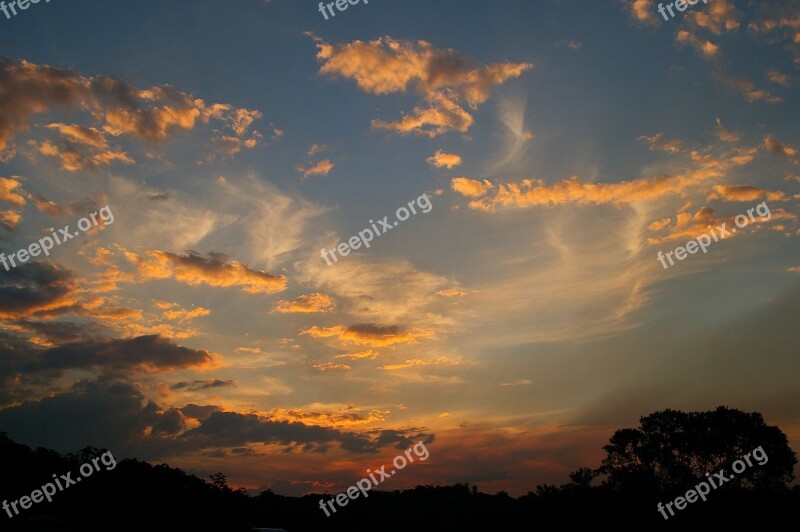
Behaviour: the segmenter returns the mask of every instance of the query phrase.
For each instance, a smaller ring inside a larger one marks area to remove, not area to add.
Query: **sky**
[[[0,269],[0,430],[21,443],[72,452],[90,445],[204,476],[223,471],[231,485],[292,495],[343,489],[421,440],[431,454],[385,482],[383,490],[466,481],[489,493],[524,494],[543,483],[562,484],[576,468],[598,466],[612,433],[659,409],[708,410],[720,405],[760,412],[800,450],[800,389],[796,321],[800,311],[800,129],[800,1],[711,1],[662,15],[650,0],[369,1],[324,16],[313,1],[283,0],[51,1],[0,19],[0,252],[17,260]]]

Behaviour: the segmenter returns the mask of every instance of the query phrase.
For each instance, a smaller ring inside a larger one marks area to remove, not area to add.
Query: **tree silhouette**
[[[605,448],[607,455],[597,472],[607,474],[604,486],[627,491],[639,490],[645,492],[679,490],[690,486],[705,475],[726,468],[730,473],[731,463],[760,446],[769,459],[763,466],[755,463],[725,487],[769,489],[784,488],[793,478],[793,468],[797,461],[795,454],[789,447],[786,435],[777,427],[767,425],[760,413],[749,413],[721,406],[712,411],[687,413],[668,409],[640,418],[640,427],[617,430]]]

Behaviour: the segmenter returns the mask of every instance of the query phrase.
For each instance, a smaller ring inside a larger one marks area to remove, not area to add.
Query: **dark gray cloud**
[[[242,446],[247,443],[258,442],[268,444],[280,444],[289,446],[302,445],[304,450],[323,452],[332,444],[338,443],[343,449],[355,453],[366,453],[377,452],[379,446],[368,437],[327,427],[308,425],[299,422],[273,421],[251,414],[217,411],[202,421],[200,426],[184,433],[179,439],[193,448]]]
[[[43,316],[61,313],[74,306],[76,302],[72,297],[76,290],[75,280],[71,272],[57,265],[41,262],[35,262],[21,265],[6,272],[0,266],[0,318],[21,318],[35,316]]]
[[[180,409],[184,416],[200,420],[203,420],[209,417],[212,413],[220,410],[220,407],[213,405],[206,405],[188,404]]]
[[[197,350],[179,346],[170,340],[159,335],[147,335],[125,339],[112,339],[104,338],[87,340],[47,349],[39,353],[38,357],[23,366],[23,370],[29,372],[56,369],[60,370],[73,369],[92,369],[112,373],[136,371],[151,371],[201,366],[211,361],[211,356],[206,350]]]
[[[171,389],[187,389],[191,391],[195,391],[213,388],[230,387],[235,387],[237,383],[233,380],[228,380],[224,381],[219,379],[210,379],[208,380],[197,380],[189,382],[182,381],[170,386]]]
[[[134,456],[146,460],[157,460],[178,454],[200,452],[222,454],[228,448],[238,449],[231,453],[242,456],[250,453],[244,450],[249,443],[286,445],[286,450],[299,449],[304,452],[324,452],[335,445],[354,454],[376,453],[382,447],[397,444],[408,445],[423,438],[428,442],[433,441],[433,436],[415,432],[414,436],[403,431],[380,431],[364,434],[297,422],[275,421],[254,414],[220,411],[218,406],[189,404],[181,408],[165,410],[145,398],[139,388],[131,383],[108,379],[102,379],[92,382],[82,381],[66,392],[0,410],[0,431],[6,431],[12,439],[28,445],[49,447],[62,452],[72,452],[89,445],[111,449],[123,456]],[[200,425],[185,432],[185,416],[200,419]]]

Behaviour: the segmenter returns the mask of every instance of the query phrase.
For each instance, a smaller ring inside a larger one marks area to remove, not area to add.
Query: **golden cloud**
[[[426,159],[427,163],[438,168],[445,168],[450,169],[461,164],[463,159],[459,155],[451,153],[446,153],[441,150],[437,150],[434,155],[431,156]]]
[[[351,366],[345,364],[323,363],[316,363],[313,367],[319,371],[325,372],[326,371],[348,371],[352,369]]]
[[[686,20],[689,25],[708,31],[715,35],[719,35],[725,32],[730,32],[739,29],[740,25],[741,14],[729,0],[714,0],[701,10],[694,10],[687,13]]]
[[[318,49],[317,58],[322,64],[319,70],[321,74],[355,80],[358,87],[365,92],[378,95],[405,93],[412,89],[422,96],[427,105],[415,107],[413,113],[397,121],[374,120],[372,124],[373,128],[393,130],[402,134],[415,133],[432,137],[450,131],[466,132],[473,123],[473,118],[462,106],[467,105],[474,109],[488,99],[491,87],[517,77],[534,66],[529,63],[506,63],[478,66],[453,49],[437,49],[425,41],[401,41],[387,36],[366,42],[359,40],[342,44],[329,44],[315,37]]]
[[[455,191],[467,197],[480,197],[486,194],[489,190],[493,188],[493,184],[489,181],[485,180],[482,182],[464,177],[456,177],[451,180],[451,188]]]
[[[27,193],[21,188],[20,177],[16,176],[9,178],[0,177],[0,199],[18,207],[25,206]]]
[[[724,201],[737,202],[754,201],[760,199],[765,199],[771,201],[783,201],[786,193],[778,191],[770,191],[751,186],[735,185],[714,185],[713,192],[708,195],[707,200],[714,200],[716,199]]]
[[[705,40],[686,30],[680,30],[676,36],[676,42],[690,45],[698,51],[704,58],[712,58],[718,55],[719,50],[719,46],[708,40]]]
[[[278,302],[273,310],[280,313],[308,313],[331,312],[335,311],[335,305],[332,299],[327,295],[320,293],[313,293],[300,296],[293,301],[289,301],[283,300]]]
[[[416,343],[421,339],[432,336],[432,332],[420,329],[413,329],[409,330],[399,326],[385,326],[366,323],[346,326],[340,325],[329,327],[322,327],[314,326],[300,333],[316,338],[338,337],[340,342],[367,345],[374,347],[384,347],[399,344],[411,344]]]
[[[353,360],[366,359],[373,360],[377,358],[380,353],[376,351],[370,349],[364,351],[349,353],[341,354],[336,356],[335,358],[347,358]]]
[[[168,85],[141,90],[118,80],[106,77],[85,77],[71,70],[4,58],[0,63],[0,84],[4,89],[0,97],[0,151],[6,150],[9,141],[16,131],[26,128],[32,116],[56,109],[83,109],[96,122],[93,126],[53,123],[47,127],[58,131],[66,141],[66,145],[59,149],[51,143],[42,143],[39,148],[42,154],[61,157],[64,168],[71,171],[90,164],[102,165],[114,160],[125,161],[130,158],[119,149],[109,148],[105,135],[116,136],[127,135],[150,142],[162,141],[177,131],[194,129],[198,122],[206,123],[212,118],[224,122],[246,146],[253,145],[259,136],[256,131],[249,140],[242,139],[253,121],[261,118],[261,112],[244,109],[238,109],[226,104],[212,104],[208,106],[201,100]],[[101,152],[82,154],[77,146]]]
[[[798,164],[798,151],[790,146],[779,141],[770,135],[764,137],[764,144],[767,151],[775,155],[786,157],[788,159],[794,164]]]
[[[328,159],[324,159],[306,168],[302,165],[298,165],[296,168],[299,173],[301,173],[304,179],[313,176],[325,176],[332,170],[335,165],[333,162]]]
[[[657,25],[659,21],[655,14],[656,10],[652,0],[624,0],[634,21],[641,24],[653,25]]]

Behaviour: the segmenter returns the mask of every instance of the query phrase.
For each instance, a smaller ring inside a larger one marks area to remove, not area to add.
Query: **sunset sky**
[[[425,440],[431,458],[397,473],[382,489],[469,481],[484,491],[521,495],[544,483],[562,484],[579,466],[597,467],[614,429],[637,425],[639,417],[660,409],[705,410],[721,405],[762,413],[800,449],[800,360],[796,327],[800,309],[800,0],[703,1],[665,22],[649,0],[369,0],[325,20],[314,1],[301,0],[51,1],[0,19],[0,250],[7,256],[107,205],[114,218],[19,267],[0,271],[0,429],[19,442],[69,453],[90,445],[204,476],[222,470],[232,486],[290,494],[341,490],[412,445]],[[425,194],[433,205],[329,266],[319,255]],[[656,256],[674,249],[766,201],[770,213],[665,270]]]

